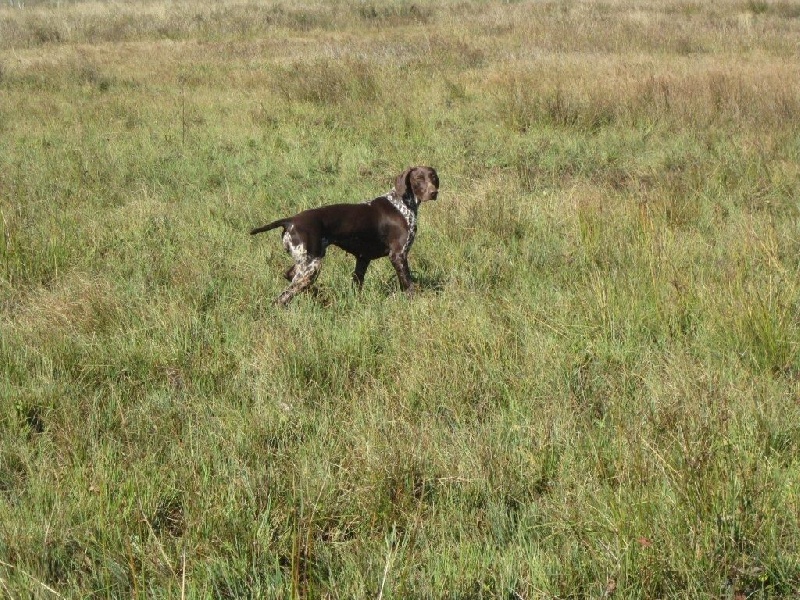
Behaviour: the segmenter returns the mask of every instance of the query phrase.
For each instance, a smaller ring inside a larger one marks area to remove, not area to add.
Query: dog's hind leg
[[[294,296],[303,291],[312,285],[319,273],[321,265],[322,259],[317,257],[305,259],[294,266],[294,275],[290,284],[280,295],[275,303],[281,306],[286,306]]]
[[[280,295],[276,300],[276,305],[286,306],[294,296],[311,286],[319,272],[324,252],[311,252],[292,226],[285,231],[282,237],[284,247],[296,263],[284,273],[285,277],[290,280],[290,284]]]
[[[366,272],[371,260],[362,257],[358,257],[353,275],[353,281],[356,286],[358,290],[361,290]]]

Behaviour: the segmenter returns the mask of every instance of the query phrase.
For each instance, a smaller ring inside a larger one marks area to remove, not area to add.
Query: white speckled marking
[[[283,245],[286,250],[292,257],[295,262],[294,273],[290,284],[278,298],[277,303],[281,305],[285,305],[298,293],[309,287],[315,280],[319,272],[321,265],[321,257],[309,258],[307,250],[305,245],[301,243],[295,244],[292,239],[292,228],[290,227],[284,233],[282,237]]]
[[[403,247],[402,252],[403,256],[407,256],[409,250],[415,238],[417,230],[417,212],[418,204],[415,197],[412,196],[410,207],[402,198],[399,198],[394,188],[385,196],[401,214],[409,226],[407,239]]]

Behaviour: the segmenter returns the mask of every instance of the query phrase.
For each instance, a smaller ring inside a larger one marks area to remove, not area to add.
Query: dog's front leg
[[[400,285],[402,290],[406,292],[410,295],[413,294],[414,288],[407,260],[407,256],[404,254],[390,254],[390,259],[396,271]]]

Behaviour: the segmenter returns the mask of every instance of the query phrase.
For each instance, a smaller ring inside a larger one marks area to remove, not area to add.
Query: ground
[[[800,10],[793,2],[640,0],[241,2],[7,2],[0,10],[0,595],[12,598],[418,598],[792,598],[800,594],[800,317],[798,189],[800,157]],[[409,259],[420,292],[411,299],[400,293],[389,261],[372,265],[361,295],[350,287],[351,258],[331,249],[315,288],[282,311],[272,306],[289,262],[276,233],[249,237],[251,227],[323,203],[364,201],[389,190],[396,174],[411,164],[432,164],[442,180],[439,201],[421,207],[419,231]]]

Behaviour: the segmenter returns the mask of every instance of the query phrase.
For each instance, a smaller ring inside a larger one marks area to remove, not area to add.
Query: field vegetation
[[[0,598],[70,598],[795,598],[800,592],[800,10],[796,2],[742,0],[342,1],[13,1],[0,6]],[[395,175],[411,163],[436,166],[443,184],[438,201],[420,209],[420,230],[409,260],[420,290],[412,299],[400,293],[389,261],[373,263],[360,296],[349,286],[353,259],[331,249],[315,288],[282,311],[273,306],[289,262],[275,232],[251,239],[248,228],[323,203],[364,201],[388,190]]]

